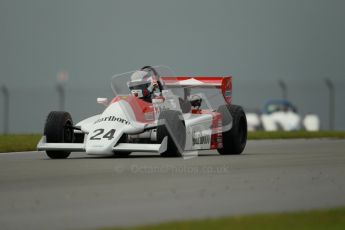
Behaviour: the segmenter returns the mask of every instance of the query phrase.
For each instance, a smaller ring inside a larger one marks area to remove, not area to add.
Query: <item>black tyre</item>
[[[49,113],[49,114],[46,121],[44,130],[44,134],[46,138],[47,143],[72,143],[73,141],[73,137],[74,133],[72,128],[71,127],[73,126],[73,122],[71,116],[68,112],[57,111],[53,111]],[[49,158],[56,159],[62,159],[67,158],[70,154],[70,152],[66,151],[46,151],[46,155],[47,154]]]
[[[233,105],[223,105],[218,108],[218,112],[220,112],[223,116],[223,127],[227,130],[222,133],[223,143],[223,148],[218,149],[219,154],[224,155],[230,155],[241,154],[246,146],[247,138],[247,123],[246,116],[241,106]],[[231,120],[233,122],[230,130],[229,125],[231,124]],[[229,115],[230,112],[231,118]]]
[[[114,151],[113,154],[116,157],[128,157],[131,153],[132,152],[118,151]],[[128,143],[128,137],[125,133],[119,140],[118,143]]]
[[[186,130],[183,118],[181,112],[176,111],[172,110],[167,110],[161,112],[159,116],[157,132],[157,140],[160,144],[163,141],[164,137],[168,136],[167,150],[160,155],[163,157],[176,157],[181,156],[185,147],[186,135]]]

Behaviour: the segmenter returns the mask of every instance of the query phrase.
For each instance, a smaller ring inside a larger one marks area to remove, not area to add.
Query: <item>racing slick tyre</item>
[[[73,126],[73,122],[71,116],[68,112],[58,111],[53,111],[49,113],[49,114],[46,121],[44,130],[44,134],[46,138],[47,143],[72,143],[73,141],[73,137],[74,133],[72,128],[71,127]],[[70,151],[48,151],[47,149],[46,153],[50,159],[62,159],[66,158],[70,155]]]
[[[232,155],[241,154],[246,146],[247,138],[247,123],[246,116],[241,106],[233,105],[223,105],[218,108],[218,112],[222,114],[223,118],[222,123],[226,130],[222,133],[223,143],[223,147],[218,150],[219,154],[224,155]],[[232,117],[232,126],[229,130],[226,126],[231,125],[231,118]],[[229,113],[232,114],[230,118]]]
[[[157,140],[160,144],[166,136],[168,137],[167,150],[160,155],[163,157],[176,157],[181,156],[185,147],[186,135],[186,130],[184,121],[181,112],[172,110],[165,110],[160,113],[158,121],[157,134]]]

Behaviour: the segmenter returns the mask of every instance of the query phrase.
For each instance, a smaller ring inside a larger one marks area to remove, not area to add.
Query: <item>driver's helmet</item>
[[[128,82],[128,86],[132,95],[139,98],[150,101],[155,87],[155,82],[152,76],[149,72],[141,70],[135,72],[131,75],[130,82]]]

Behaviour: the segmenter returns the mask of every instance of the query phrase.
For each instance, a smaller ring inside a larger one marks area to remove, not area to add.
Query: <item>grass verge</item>
[[[282,131],[274,131],[270,132],[264,131],[257,131],[255,132],[249,132],[248,134],[248,138],[252,140],[271,139],[298,139],[325,138],[335,138],[344,139],[345,137],[345,131],[319,131],[315,132],[301,131],[294,131],[290,132]]]
[[[155,225],[125,228],[102,228],[102,230],[173,230],[177,229],[184,230],[201,230],[212,229],[223,230],[227,229],[236,230],[291,230],[291,229],[298,230],[341,230],[345,229],[345,207],[341,208],[318,211],[311,211],[290,213],[270,214],[262,214],[214,219],[213,219],[182,221],[166,223]]]
[[[345,131],[328,131],[310,132],[304,131],[286,132],[282,131],[272,132],[256,131],[258,132],[249,132],[248,137],[251,140],[274,139],[288,139],[305,138],[309,139],[310,138],[340,138],[345,139]],[[28,151],[32,151],[36,149],[36,146],[41,136],[37,134],[33,134],[29,135],[0,135],[0,152],[11,152]]]
[[[36,149],[36,146],[41,137],[41,135],[32,134],[30,135],[0,135],[0,153],[3,152],[11,152],[28,151],[32,151]]]

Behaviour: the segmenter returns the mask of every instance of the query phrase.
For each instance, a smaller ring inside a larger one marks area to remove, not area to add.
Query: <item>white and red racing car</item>
[[[165,157],[180,156],[189,151],[216,149],[222,155],[242,153],[246,145],[247,137],[247,120],[242,107],[232,104],[232,76],[218,77],[198,77],[175,76],[169,68],[146,66],[139,70],[113,76],[112,81],[112,88],[116,96],[110,101],[106,98],[97,98],[98,103],[106,105],[103,113],[93,116],[74,124],[69,112],[56,111],[50,112],[46,120],[43,136],[37,146],[38,151],[46,151],[48,157],[55,159],[67,158],[71,152],[85,152],[89,154],[105,154],[128,155],[132,152],[156,152]]]

